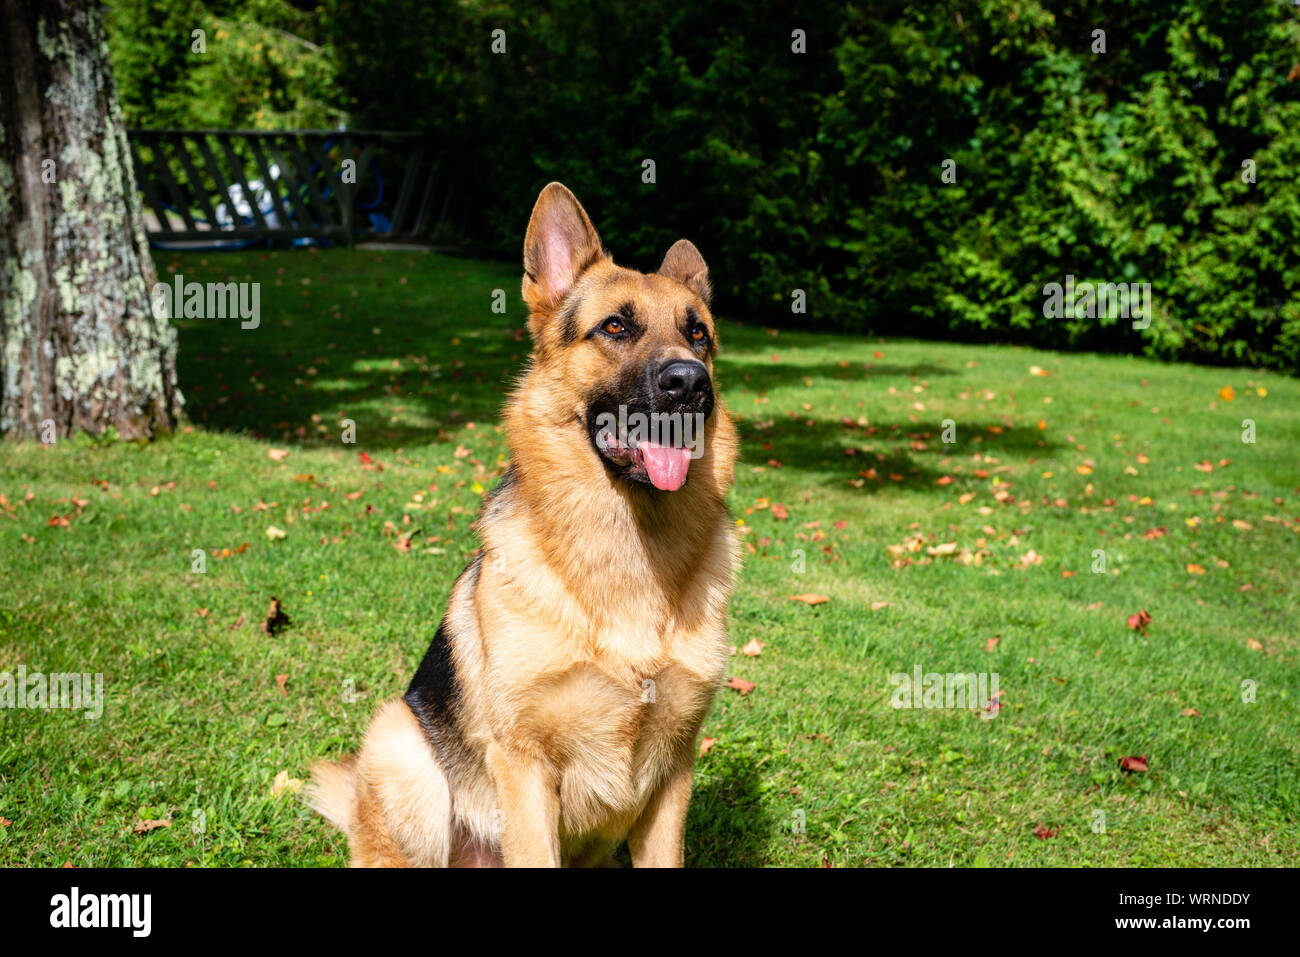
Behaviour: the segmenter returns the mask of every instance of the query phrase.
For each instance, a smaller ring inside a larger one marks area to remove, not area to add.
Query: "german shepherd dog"
[[[554,182],[536,200],[525,237],[523,291],[533,345],[532,360],[504,409],[510,468],[484,502],[476,525],[483,547],[454,583],[446,612],[403,699],[385,703],[373,717],[359,754],[314,767],[310,803],[348,836],[352,866],[574,866],[606,864],[624,839],[635,866],[681,866],[697,736],[728,662],[726,606],[737,561],[737,544],[723,497],[733,481],[736,436],[712,383],[717,343],[706,263],[690,241],[672,245],[655,274],[615,266],[574,194]]]

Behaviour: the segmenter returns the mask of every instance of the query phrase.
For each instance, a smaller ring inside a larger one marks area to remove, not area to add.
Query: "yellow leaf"
[[[287,770],[278,773],[274,778],[271,790],[272,797],[279,797],[284,791],[297,792],[303,785],[303,780],[290,778]]]

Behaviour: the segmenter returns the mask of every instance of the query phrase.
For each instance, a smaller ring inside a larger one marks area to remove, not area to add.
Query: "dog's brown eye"
[[[690,330],[690,338],[696,342],[703,342],[707,337],[707,332],[705,328],[702,324],[697,324]]]
[[[625,329],[623,322],[618,319],[612,318],[605,321],[602,327],[604,332],[610,335],[620,335]]]

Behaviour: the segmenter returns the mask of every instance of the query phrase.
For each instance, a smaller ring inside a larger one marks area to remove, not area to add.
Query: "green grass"
[[[686,858],[693,865],[1294,865],[1300,857],[1300,735],[1296,569],[1300,555],[1300,382],[1269,374],[1020,349],[772,332],[724,321],[718,380],[744,436],[732,508],[749,544],[730,612],[733,643],[763,642],[761,657],[735,656],[729,674],[757,683],[747,696],[724,688],[704,727],[714,746],[698,763]],[[192,428],[151,446],[87,440],[0,447],[0,671],[103,672],[106,704],[98,722],[71,711],[0,711],[0,865],[337,865],[346,862],[345,842],[290,795],[271,796],[278,772],[302,779],[311,760],[356,747],[374,705],[402,692],[432,633],[453,578],[476,545],[470,529],[479,496],[505,468],[498,414],[506,384],[526,356],[516,268],[417,253],[332,250],[163,257],[158,265],[200,281],[261,280],[262,328],[243,332],[235,321],[181,321],[180,376]],[[992,721],[971,711],[891,709],[891,673],[997,672],[1004,706]],[[281,599],[293,625],[273,638],[258,629],[272,595]],[[888,548],[919,534],[923,546],[900,568]],[[1147,755],[1148,773],[1120,772],[1125,755]],[[492,313],[492,289],[506,289],[511,315]],[[1125,624],[1141,608],[1154,619],[1143,634]],[[133,834],[141,819],[170,819],[172,827]],[[356,445],[339,442],[342,418],[356,422]],[[191,572],[192,549],[207,551],[206,573]],[[1242,419],[1254,419],[1259,441],[1242,443]],[[788,600],[806,592],[830,598],[816,607]],[[925,548],[952,542],[958,555],[931,557]],[[409,552],[394,547],[394,531],[415,534]],[[956,442],[942,444],[941,421],[951,418]],[[1106,573],[1093,573],[1094,549],[1106,551]],[[362,450],[383,468],[363,470]]]

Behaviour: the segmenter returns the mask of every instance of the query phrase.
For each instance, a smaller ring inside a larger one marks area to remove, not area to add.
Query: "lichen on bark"
[[[175,327],[153,314],[148,293],[156,281],[120,109],[112,79],[99,6],[87,0],[0,0],[6,29],[0,39],[0,59],[10,66],[0,73],[0,281],[0,432],[11,439],[39,435],[44,420],[52,420],[60,437],[79,430],[97,433],[112,429],[125,438],[148,438],[175,429],[183,401],[175,380]],[[55,181],[46,182],[51,158]]]

